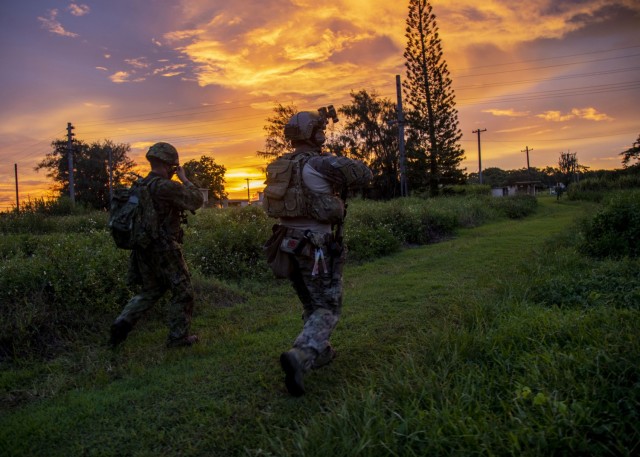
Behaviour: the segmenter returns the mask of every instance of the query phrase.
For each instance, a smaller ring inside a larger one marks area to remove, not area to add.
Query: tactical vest
[[[344,204],[340,198],[331,194],[321,194],[312,192],[303,182],[302,171],[308,159],[315,155],[314,153],[301,152],[285,154],[269,164],[266,171],[267,177],[265,184],[263,206],[268,216],[276,218],[286,218],[307,217],[323,223],[340,223],[344,216]]]

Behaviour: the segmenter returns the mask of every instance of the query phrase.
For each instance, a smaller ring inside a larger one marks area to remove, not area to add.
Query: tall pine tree
[[[464,156],[464,151],[459,145],[462,134],[459,128],[455,99],[449,72],[444,58],[435,15],[428,0],[410,0],[406,31],[407,43],[404,54],[406,60],[407,78],[403,83],[405,98],[411,107],[407,113],[407,157],[410,188],[428,188],[431,196],[437,195],[440,184],[464,182],[464,171],[458,168]]]

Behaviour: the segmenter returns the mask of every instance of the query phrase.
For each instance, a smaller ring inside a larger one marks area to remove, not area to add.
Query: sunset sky
[[[294,104],[302,110],[333,104],[337,108],[350,101],[350,93],[364,89],[395,101],[395,74],[405,77],[403,54],[408,1],[370,0],[238,0],[234,2],[209,0],[88,0],[75,2],[58,0],[3,0],[0,6],[0,210],[9,210],[16,200],[14,167],[17,163],[20,200],[50,195],[51,180],[33,167],[45,157],[53,140],[65,138],[67,121],[74,125],[76,137],[88,143],[105,139],[132,145],[131,157],[146,171],[145,151],[155,141],[169,141],[179,149],[182,162],[207,154],[226,167],[227,190],[232,198],[246,198],[248,178],[251,194],[263,187],[265,162],[255,154],[264,144],[264,126],[276,103]],[[640,0],[456,0],[433,0],[433,5],[455,91],[467,172],[478,171],[477,129],[488,129],[481,135],[482,167],[525,168],[527,147],[531,167],[556,166],[560,152],[576,152],[580,163],[595,169],[621,168],[620,152],[630,147],[640,134]]]

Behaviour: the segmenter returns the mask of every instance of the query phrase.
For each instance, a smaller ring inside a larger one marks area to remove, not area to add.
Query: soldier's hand
[[[187,177],[184,169],[182,166],[178,166],[176,170],[176,174],[177,176],[183,184],[187,184],[189,181]]]

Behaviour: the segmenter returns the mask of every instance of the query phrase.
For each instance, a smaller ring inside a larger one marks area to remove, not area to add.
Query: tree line
[[[131,149],[129,144],[117,144],[107,140],[88,143],[74,138],[71,143],[73,158],[74,193],[76,202],[84,206],[95,209],[106,210],[110,208],[110,193],[111,189],[130,185],[141,176],[134,172],[137,165],[128,155]],[[208,189],[210,202],[214,204],[228,197],[224,187],[226,168],[222,165],[215,163],[214,157],[203,155],[197,160],[189,160],[182,165],[192,180],[198,187]],[[67,140],[56,140],[51,143],[52,150],[46,154],[45,158],[36,165],[35,170],[47,170],[46,176],[54,181],[52,189],[61,198],[65,198],[70,193],[70,179]]]

